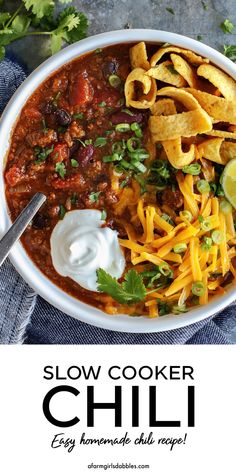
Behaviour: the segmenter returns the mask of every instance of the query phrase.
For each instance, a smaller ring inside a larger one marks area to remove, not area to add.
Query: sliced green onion
[[[213,230],[215,231],[212,231],[211,235],[212,239],[215,244],[221,244],[223,241],[223,235],[222,231],[218,230]]]
[[[148,158],[149,157],[149,153],[144,149],[142,148],[140,149],[136,149],[135,151],[131,152],[129,152],[129,157],[131,157],[131,159],[143,160]]]
[[[72,158],[70,161],[71,162],[71,166],[75,168],[79,166],[79,164],[77,160]]]
[[[181,304],[183,305],[178,306],[180,305],[174,305],[172,308],[172,313],[176,314],[183,313],[187,312],[189,310],[187,309],[185,304]]]
[[[201,229],[205,231],[209,231],[211,228],[211,223],[209,219],[207,218],[204,219],[203,217],[203,220],[201,222]]]
[[[122,141],[115,141],[117,142],[113,143],[112,148],[112,152],[122,153],[126,147],[125,141],[124,140]]]
[[[174,221],[172,219],[168,214],[164,213],[161,215],[161,217],[162,219],[167,222],[173,226],[175,225]]]
[[[201,245],[202,250],[209,250],[211,248],[212,244],[212,238],[210,237],[205,237],[204,236],[203,241]]]
[[[141,145],[140,139],[136,137],[131,137],[133,138],[129,138],[126,143],[127,149],[131,152],[133,152],[137,150],[137,148],[140,148],[140,143]]]
[[[97,104],[99,105],[97,106],[101,107],[105,107],[106,106],[106,102],[105,101],[103,101]]]
[[[191,222],[193,220],[193,216],[190,211],[186,210],[182,210],[184,211],[180,211],[179,215],[180,217],[183,221],[186,220],[189,222]]]
[[[161,274],[167,277],[173,277],[173,272],[169,265],[166,263],[165,262],[161,263],[158,267]]]
[[[144,135],[143,134],[140,126],[137,122],[133,122],[135,123],[132,123],[130,128],[131,128],[132,131],[134,131],[136,136],[140,138]]]
[[[177,254],[181,253],[186,251],[187,247],[187,244],[185,243],[178,243],[180,244],[176,244],[173,248],[173,251]]]
[[[119,123],[121,124],[117,124],[115,128],[116,131],[119,132],[126,132],[130,130],[130,125],[127,123]]]
[[[136,160],[131,160],[131,164],[142,173],[145,173],[147,169],[146,166],[145,166],[140,162]]]
[[[185,173],[193,175],[199,175],[201,171],[201,165],[198,163],[193,163],[195,164],[191,164],[183,167],[182,170]]]
[[[121,155],[117,153],[113,153],[112,155],[103,156],[102,160],[103,160],[104,163],[120,161],[122,160],[122,156]]]
[[[132,165],[128,162],[123,159],[121,159],[120,164],[123,168],[128,169],[132,169]]]
[[[208,182],[206,180],[202,179],[197,182],[197,187],[198,191],[202,194],[210,192],[210,186]]]
[[[223,214],[228,214],[232,212],[232,205],[226,200],[222,200],[220,203],[220,209]]]
[[[103,137],[97,137],[94,143],[95,148],[96,147],[102,147],[106,145],[107,141],[107,139]]]
[[[200,281],[198,282],[194,282],[192,285],[192,291],[193,295],[195,295],[199,297],[204,295],[206,288],[204,284],[202,284],[204,283]]]
[[[115,74],[111,74],[113,75],[110,75],[108,79],[109,83],[112,87],[117,88],[120,86],[121,82],[121,80],[119,76]]]

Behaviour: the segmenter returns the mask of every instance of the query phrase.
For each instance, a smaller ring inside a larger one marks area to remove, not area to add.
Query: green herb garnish
[[[223,51],[225,56],[229,58],[233,61],[236,61],[236,45],[228,45],[224,44],[223,47],[224,51]]]
[[[97,285],[98,291],[104,292],[111,296],[115,300],[122,304],[131,304],[136,303],[144,299],[146,295],[146,290],[143,281],[142,276],[132,269],[127,272],[124,277],[124,282],[120,283],[103,269],[97,269]]]
[[[173,15],[175,15],[175,13],[173,9],[174,8],[168,7],[166,7],[166,11],[172,14]]]
[[[222,30],[225,34],[230,33],[230,34],[232,33],[234,29],[234,25],[229,19],[225,19],[224,22],[222,22],[220,26]]]
[[[64,179],[66,174],[66,168],[64,163],[62,162],[57,162],[55,166],[55,170],[62,179]]]
[[[99,105],[97,106],[101,107],[105,107],[106,106],[106,102],[105,101],[103,101],[97,104]]]
[[[60,204],[59,207],[59,218],[61,221],[64,217],[66,213],[66,210],[63,204]]]
[[[202,0],[201,2],[202,6],[205,11],[208,10],[208,5]]]
[[[5,47],[11,43],[26,36],[45,35],[50,38],[50,43],[51,53],[53,54],[61,49],[63,42],[72,43],[85,37],[88,25],[88,21],[85,15],[72,6],[65,8],[58,14],[56,14],[56,0],[21,0],[18,8],[14,12],[3,11],[0,15],[0,60],[4,58],[5,52]],[[60,3],[68,3],[68,0],[60,0]]]
[[[98,202],[100,193],[102,192],[100,191],[96,192],[94,192],[90,193],[89,198],[89,199],[91,203],[95,203]]]
[[[37,158],[35,162],[36,164],[40,164],[46,160],[49,154],[53,151],[54,147],[54,146],[49,147],[45,147],[35,146],[34,150],[36,157]]]
[[[79,164],[77,160],[72,158],[70,161],[71,162],[71,166],[75,168],[76,168],[80,165]]]

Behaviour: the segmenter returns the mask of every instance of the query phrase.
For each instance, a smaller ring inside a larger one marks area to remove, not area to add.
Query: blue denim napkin
[[[113,331],[109,331],[94,327],[78,321],[64,314],[50,305],[40,297],[36,295],[15,270],[8,259],[1,269],[0,276],[0,344],[14,344],[18,343],[37,344],[230,344],[229,332],[236,326],[236,303],[230,306],[219,314],[190,326],[172,331],[148,334],[121,333]],[[2,111],[7,102],[16,89],[25,78],[26,74],[20,65],[7,59],[0,63],[0,110]]]

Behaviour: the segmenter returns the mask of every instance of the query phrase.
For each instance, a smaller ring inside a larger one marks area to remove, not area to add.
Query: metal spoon
[[[46,200],[46,196],[42,193],[37,192],[33,197],[28,204],[20,214],[17,218],[13,224],[0,241],[0,267],[8,255],[13,246],[21,236],[27,226],[40,208]]]

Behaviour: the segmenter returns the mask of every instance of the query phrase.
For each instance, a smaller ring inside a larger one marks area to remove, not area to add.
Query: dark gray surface
[[[220,27],[221,23],[226,17],[236,24],[236,0],[205,0],[208,10],[203,9],[202,0],[99,0],[95,1],[91,0],[74,0],[71,5],[76,5],[79,9],[87,14],[90,22],[89,35],[116,29],[122,29],[128,24],[133,28],[148,28],[165,30],[186,35],[197,39],[198,34],[203,36],[202,41],[222,51],[223,43],[236,43],[236,27],[235,34],[224,34]],[[29,37],[13,44],[10,48],[14,53],[19,55],[25,62],[30,69],[34,68],[44,60],[47,55],[48,49],[48,40],[40,37]],[[12,0],[8,0],[7,4],[14,8],[19,2]],[[175,15],[169,13],[165,8],[173,8]]]
[[[207,44],[221,51],[223,50],[223,44],[236,44],[236,27],[234,34],[224,34],[219,25],[228,17],[236,26],[236,0],[230,0],[193,0],[99,0],[95,1],[91,0],[74,0],[71,5],[75,5],[86,14],[90,21],[89,34],[90,35],[112,30],[121,29],[128,26],[132,28],[148,28],[165,30],[189,36],[196,39],[198,35],[202,35],[202,41]],[[7,50],[11,52],[25,63],[29,70],[33,69],[41,63],[48,55],[48,40],[44,38],[34,36],[33,39],[29,37],[21,40],[11,45]],[[8,0],[7,4],[14,9],[19,2],[12,0]],[[232,340],[236,343],[236,333],[232,333]],[[174,15],[167,11],[166,8],[172,8],[174,11]],[[208,7],[204,10],[203,2]]]

